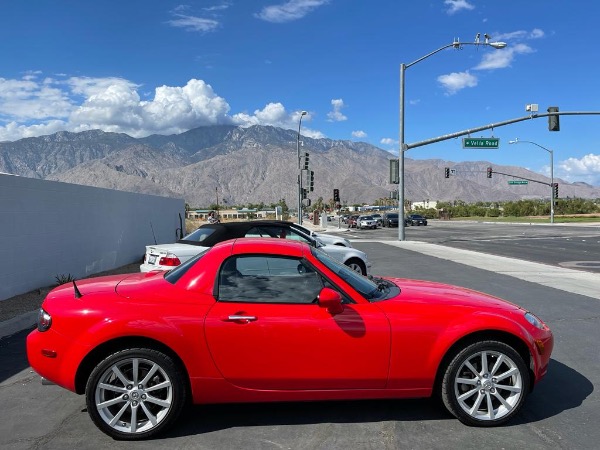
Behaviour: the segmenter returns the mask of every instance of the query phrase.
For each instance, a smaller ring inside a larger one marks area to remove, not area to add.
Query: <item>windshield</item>
[[[398,218],[398,214],[392,213],[388,214],[385,216],[388,218],[396,218],[396,219]]]
[[[300,232],[308,236],[312,236],[317,234],[313,232],[305,227],[298,224],[293,224],[292,223],[291,228],[295,229]]]
[[[215,228],[207,227],[201,227],[192,232],[181,239],[177,242],[194,242],[198,243],[202,242],[215,232]]]
[[[399,293],[399,289],[389,289],[396,286],[391,283],[381,279],[369,278],[363,276],[352,270],[348,267],[334,260],[322,250],[311,248],[311,252],[316,258],[350,285],[366,299],[370,301],[378,301],[388,298],[392,295]]]

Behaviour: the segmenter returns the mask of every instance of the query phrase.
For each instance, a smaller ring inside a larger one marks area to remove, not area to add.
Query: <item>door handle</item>
[[[257,317],[255,316],[241,315],[231,315],[227,317],[226,321],[243,322],[247,323],[252,321],[256,321]]]

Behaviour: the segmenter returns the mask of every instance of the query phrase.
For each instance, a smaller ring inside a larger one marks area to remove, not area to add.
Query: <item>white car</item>
[[[292,223],[291,227],[307,235],[318,239],[327,245],[335,245],[353,248],[349,240],[342,237],[320,233],[318,233],[303,226],[298,224]]]
[[[260,220],[256,221],[235,222],[203,225],[196,230],[175,243],[146,246],[144,261],[140,266],[140,272],[146,272],[160,270],[169,270],[185,262],[205,249],[225,240],[246,237],[259,237],[282,238],[304,241],[324,251],[335,259],[361,274],[366,276],[371,265],[365,252],[350,247],[324,243],[320,237],[316,238],[303,232],[290,222],[280,221]]]
[[[361,215],[357,220],[357,228],[361,229],[364,228],[369,228],[373,229],[377,228],[378,224],[377,220],[372,216],[368,215]]]

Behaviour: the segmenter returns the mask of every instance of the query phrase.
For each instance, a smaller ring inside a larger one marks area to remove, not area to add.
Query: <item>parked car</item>
[[[382,222],[382,226],[385,227],[398,227],[398,213],[385,213],[383,216]]]
[[[287,221],[267,220],[258,220],[254,221],[220,223],[218,224],[204,224],[193,232],[172,244],[147,245],[144,260],[140,267],[140,272],[147,272],[157,270],[169,270],[185,262],[202,251],[218,243],[229,239],[247,237],[273,237],[291,239],[306,242],[313,246],[321,248],[337,260],[363,275],[367,275],[371,264],[366,254],[348,245],[338,245],[322,242],[320,234],[317,238],[304,231],[304,227]],[[335,238],[328,240],[333,243],[344,238]]]
[[[377,221],[377,225],[380,226],[382,226],[382,215],[378,213],[374,213],[376,214],[371,214],[372,217]]]
[[[427,224],[427,219],[424,217],[420,215],[414,214],[410,214],[412,215],[408,215],[405,219],[405,225],[409,225],[412,226],[416,225],[419,226],[421,225],[426,226]]]
[[[357,222],[357,228],[361,229],[366,228],[374,229],[377,228],[377,221],[370,215],[362,215],[358,217]]]
[[[304,243],[285,239],[239,239],[218,243],[171,271],[97,277],[61,285],[49,292],[39,312],[37,328],[27,336],[27,356],[32,369],[48,381],[85,397],[87,412],[98,429],[116,440],[138,440],[152,438],[169,428],[188,404],[400,398],[440,396],[447,410],[465,424],[485,427],[501,425],[517,415],[531,389],[546,375],[553,348],[553,335],[545,323],[530,312],[501,299],[467,289],[432,282],[393,278],[363,278],[320,250]]]

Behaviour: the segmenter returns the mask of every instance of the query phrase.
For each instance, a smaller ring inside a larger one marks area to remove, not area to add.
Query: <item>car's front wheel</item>
[[[161,352],[155,350],[142,348],[132,348],[114,353],[99,363],[91,373],[86,386],[86,402],[89,415],[95,424],[105,433],[115,439],[124,440],[148,439],[165,430],[177,419],[184,405],[187,394],[187,384],[182,372],[172,358]]]
[[[352,258],[345,262],[346,267],[347,266],[354,271],[362,275],[366,276],[367,272],[365,264],[360,259],[356,258]]]
[[[470,345],[461,350],[446,367],[441,386],[441,397],[447,409],[462,422],[468,425],[487,427],[502,425],[516,415],[524,403],[529,387],[529,372],[523,358],[509,345],[496,341],[482,341]]]

